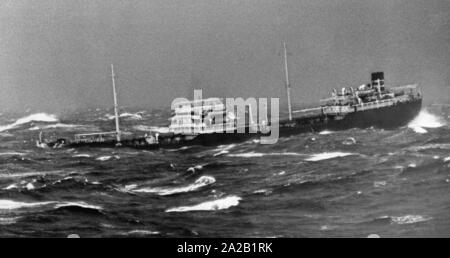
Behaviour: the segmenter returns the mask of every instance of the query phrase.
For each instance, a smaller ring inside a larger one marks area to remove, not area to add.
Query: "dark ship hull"
[[[345,130],[353,128],[365,128],[374,127],[386,129],[391,129],[403,126],[407,124],[417,116],[421,109],[422,105],[422,99],[417,99],[412,101],[398,104],[393,106],[385,107],[350,113],[344,116],[324,116],[305,118],[292,119],[293,121],[280,122],[280,135],[283,136],[307,132],[318,132],[326,130]]]
[[[373,127],[387,129],[391,129],[403,126],[413,119],[421,110],[422,102],[421,97],[410,101],[401,103],[391,106],[353,112],[345,115],[319,115],[303,117],[295,117],[291,120],[285,119],[279,121],[279,136],[283,137],[305,133],[311,133],[320,132],[326,130],[345,130],[353,128],[366,128]],[[121,147],[126,147],[142,149],[149,149],[168,148],[172,149],[195,145],[212,146],[241,142],[267,135],[259,133],[249,133],[248,126],[245,133],[214,133],[193,135],[161,134],[158,143],[149,143],[145,137],[127,138],[122,139],[120,143],[113,139],[99,142],[69,142],[63,139],[49,145],[49,147]]]

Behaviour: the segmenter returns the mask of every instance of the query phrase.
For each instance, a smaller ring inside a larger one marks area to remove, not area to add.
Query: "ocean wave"
[[[54,124],[42,126],[35,126],[28,129],[28,130],[32,131],[41,130],[49,129],[64,128],[74,128],[83,127],[82,125],[70,124],[56,123],[58,124]]]
[[[385,181],[375,181],[374,183],[374,187],[377,188],[383,187],[387,185],[387,182]]]
[[[149,132],[149,131],[161,133],[167,133],[169,132],[169,128],[167,127],[148,126],[145,125],[138,125],[133,127],[133,129],[140,131]]]
[[[401,225],[404,224],[411,224],[420,222],[424,222],[432,219],[432,217],[417,215],[404,215],[406,216],[390,217],[389,217],[393,223]]]
[[[443,161],[446,162],[450,161],[450,156],[445,158],[444,157]]]
[[[192,184],[186,186],[176,187],[167,187],[145,188],[139,188],[130,190],[133,192],[142,193],[152,193],[164,196],[165,195],[171,195],[180,193],[189,192],[195,191],[205,186],[212,184],[216,182],[215,178],[210,176],[203,176],[198,179]],[[129,188],[131,186],[128,186],[128,190]]]
[[[103,161],[107,161],[112,159],[112,158],[116,159],[120,159],[120,157],[116,155],[112,156],[101,156],[97,158],[96,159],[96,160]]]
[[[318,134],[321,135],[327,135],[335,133],[334,131],[326,130],[322,131]]]
[[[252,192],[255,194],[263,194],[268,195],[272,193],[272,190],[266,189],[259,189]]]
[[[0,173],[0,178],[19,178],[37,176],[42,176],[55,174],[62,175],[73,173],[74,172],[69,171],[58,170],[54,171],[40,171],[30,172],[10,173]]]
[[[419,146],[413,146],[408,148],[408,150],[415,151],[425,150],[432,149],[440,149],[449,150],[450,148],[450,143],[440,143],[438,144],[427,144]]]
[[[342,144],[345,145],[352,145],[356,144],[357,141],[356,140],[354,137],[349,137],[343,141]]]
[[[83,209],[100,211],[104,209],[100,206],[97,206],[86,203],[82,201],[78,202],[63,202],[57,201],[35,202],[25,202],[9,200],[0,200],[0,211],[5,210],[15,210],[31,208],[50,206],[51,209],[78,208]]]
[[[351,155],[356,155],[353,153],[335,152],[323,152],[325,153],[314,154],[309,157],[310,158],[304,159],[307,161],[319,161],[324,160],[331,159],[339,157],[343,157]]]
[[[203,169],[203,165],[197,165],[193,167],[189,167],[187,170],[188,172],[192,172],[193,173],[197,170],[201,170]]]
[[[19,119],[15,122],[11,124],[0,126],[0,132],[1,132],[13,129],[18,127],[18,126],[32,122],[58,122],[58,120],[56,116],[50,114],[42,113],[37,113]]]
[[[2,152],[1,154],[0,152],[0,156],[23,156],[27,155],[26,153],[14,152]]]
[[[4,190],[23,189],[25,189],[29,191],[33,190],[36,188],[34,184],[32,184],[36,182],[36,179],[32,180],[32,182],[22,181],[19,183],[14,183],[7,186],[1,189]]]
[[[149,235],[156,235],[161,233],[157,231],[143,230],[131,230],[131,231],[120,233],[122,235],[142,235],[140,236]]]
[[[0,217],[0,225],[9,225],[17,223],[18,220],[22,218],[20,217]]]
[[[217,153],[213,154],[214,157],[217,156],[225,154],[228,154],[231,149],[237,146],[236,144],[232,144],[228,145],[221,145],[217,147],[217,148],[213,151]]]
[[[425,109],[421,110],[419,114],[408,124],[408,127],[415,131],[417,133],[423,134],[428,132],[425,128],[438,128],[443,126],[446,124],[444,120],[439,117],[433,114],[432,114]]]
[[[242,200],[242,198],[238,196],[230,196],[216,200],[204,202],[197,205],[189,206],[184,206],[167,209],[166,212],[179,212],[200,211],[213,211],[227,209],[231,207],[239,205],[240,200]]]
[[[54,201],[44,202],[21,202],[9,200],[0,200],[0,210],[9,210],[25,208],[30,208],[48,205],[55,204],[55,202]]]
[[[134,113],[124,112],[119,115],[120,118],[126,118],[136,120],[142,120],[143,118],[143,112],[138,112]],[[106,114],[108,115],[105,115],[106,119],[111,120],[115,119],[115,116],[110,114]]]
[[[229,154],[226,156],[231,157],[236,157],[249,158],[255,157],[274,156],[303,156],[303,154],[293,152],[275,153],[265,153],[247,152],[249,153],[245,153]]]
[[[74,158],[89,158],[92,156],[88,154],[77,154],[72,156]]]
[[[11,184],[6,187],[2,188],[4,190],[8,190],[20,188],[19,187],[17,184],[18,183],[14,183],[12,184]]]
[[[100,211],[104,209],[100,206],[92,205],[81,201],[82,202],[62,202],[56,203],[54,207],[55,209],[68,208],[75,207],[84,209],[88,209]]]

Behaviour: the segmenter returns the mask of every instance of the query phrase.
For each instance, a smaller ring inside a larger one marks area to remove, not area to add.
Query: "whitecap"
[[[352,137],[349,137],[341,143],[344,145],[352,145],[356,144],[356,139]]]
[[[333,131],[326,130],[322,131],[318,134],[323,135],[327,135],[332,134],[335,132]]]
[[[433,114],[432,114],[425,109],[421,110],[419,114],[408,124],[408,127],[412,129],[417,133],[427,133],[427,130],[423,128],[436,128],[441,127],[445,125],[445,122],[439,117]]]
[[[262,153],[249,152],[249,153],[230,154],[226,155],[229,157],[238,157],[247,158],[258,157],[262,157],[268,154]]]
[[[203,169],[203,166],[201,165],[197,165],[193,167],[190,167],[186,170],[189,172],[195,172],[195,170],[199,170]]]
[[[101,156],[97,158],[96,159],[96,160],[103,161],[107,161],[111,159],[113,157],[111,156]]]
[[[0,225],[9,225],[14,224],[22,217],[0,217]]]
[[[401,224],[399,225],[406,224],[410,224],[427,221],[432,219],[432,217],[423,216],[419,215],[404,215],[406,216],[392,217],[391,216],[391,221],[396,224]]]
[[[212,184],[216,182],[215,178],[210,176],[203,176],[199,178],[194,182],[195,183],[186,186],[176,187],[164,187],[146,188],[130,189],[134,192],[143,193],[154,193],[160,195],[169,195],[187,192],[195,191],[205,186]]]
[[[213,151],[219,151],[212,156],[217,156],[229,153],[229,150],[235,147],[237,145],[235,144],[232,144],[228,145],[221,145],[217,147],[218,148]]]
[[[52,204],[56,203],[51,201],[49,202],[21,202],[9,200],[0,200],[0,210],[9,210],[13,209],[30,208],[34,207],[43,206],[51,204]]]
[[[13,152],[2,152],[4,153],[0,153],[0,156],[25,156],[26,154],[27,153]]]
[[[18,188],[17,183],[13,183],[13,184],[6,186],[8,187],[3,188],[3,190],[9,190]]]
[[[410,128],[415,132],[420,134],[424,134],[429,132],[428,131],[422,127],[418,126],[409,126],[409,128]]]
[[[448,143],[439,143],[437,144],[427,144],[420,146],[414,146],[409,148],[409,150],[416,151],[431,149],[450,149],[450,144]]]
[[[169,131],[169,127],[164,127],[150,126],[142,125],[138,125],[133,127],[135,130],[147,132],[153,132],[164,133],[168,133]]]
[[[29,183],[25,186],[27,190],[31,190],[35,189],[35,186],[31,183]]]
[[[87,158],[92,157],[88,154],[75,154],[77,155],[73,155],[72,157],[77,158]]]
[[[124,233],[120,233],[122,234],[125,235],[152,235],[159,234],[161,233],[157,231],[143,230],[132,230]]]
[[[0,172],[0,178],[18,178],[36,176],[43,176],[53,174],[68,174],[73,172],[55,170],[57,171],[41,171],[31,172],[13,173],[7,173],[1,174]]]
[[[242,198],[238,196],[229,196],[224,198],[216,200],[204,202],[197,205],[191,206],[186,206],[171,208],[166,210],[166,212],[179,212],[200,211],[211,211],[227,209],[231,207],[239,205],[240,200],[242,200]]]
[[[48,129],[65,128],[73,128],[82,127],[81,125],[69,124],[58,123],[56,124],[48,125],[40,127],[41,126],[35,126],[28,129],[28,130],[32,131]]]
[[[274,156],[302,156],[303,154],[293,152],[275,153],[263,153],[250,152],[246,153],[243,153],[229,154],[226,156],[230,157],[234,157],[251,158],[255,157]]]
[[[137,184],[130,184],[132,185],[127,185],[122,189],[125,191],[129,191],[134,189],[137,188]]]
[[[324,225],[320,227],[320,230],[323,231],[333,230],[337,228],[337,226],[325,225]]]
[[[445,158],[444,157],[443,161],[446,162],[450,161],[450,156]]]
[[[385,181],[375,181],[374,183],[374,187],[376,188],[383,187],[387,185],[387,182]]]
[[[268,189],[259,189],[252,192],[255,194],[264,194],[268,195],[268,194],[272,193],[272,191]]]
[[[55,205],[55,209],[66,207],[74,207],[72,206],[88,209],[102,210],[103,208],[100,206],[99,206],[88,204],[84,202],[60,202]]]
[[[0,132],[1,132],[13,129],[23,124],[24,124],[35,121],[36,122],[57,122],[58,120],[56,116],[44,113],[37,113],[19,119],[15,122],[11,124],[3,126],[0,126]]]
[[[127,118],[135,120],[141,120],[143,119],[142,112],[138,112],[134,113],[124,112],[119,115],[120,118]],[[107,119],[111,120],[115,119],[115,116],[113,115],[108,114],[106,115],[105,115]]]
[[[314,154],[309,157],[310,158],[304,159],[307,161],[319,161],[324,160],[331,159],[339,157],[343,157],[351,155],[356,155],[352,153],[336,152],[323,152],[325,153]]]

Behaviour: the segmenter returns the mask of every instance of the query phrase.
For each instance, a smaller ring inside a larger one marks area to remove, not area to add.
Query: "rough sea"
[[[0,118],[0,237],[64,237],[75,233],[82,237],[366,237],[372,233],[384,237],[450,237],[450,104],[428,105],[408,126],[392,130],[373,128],[311,133],[282,138],[274,145],[260,145],[257,139],[241,143],[211,147],[194,147],[151,151],[130,149],[45,149],[36,147],[39,131],[48,139],[60,136],[70,136],[75,133],[113,130],[112,111],[103,109],[85,110],[70,114],[26,113],[1,113]],[[151,126],[165,126],[170,114],[164,110],[151,111],[124,109],[120,120],[125,131],[144,134]]]

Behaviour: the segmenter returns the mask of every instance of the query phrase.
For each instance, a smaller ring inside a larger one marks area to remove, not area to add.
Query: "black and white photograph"
[[[220,253],[271,254],[281,249],[272,243],[275,239],[334,238],[450,238],[450,0],[57,0],[0,0],[0,238],[146,238],[150,241],[163,238],[174,241],[169,251],[176,254],[216,255]],[[200,240],[222,239],[215,244],[198,244]]]

